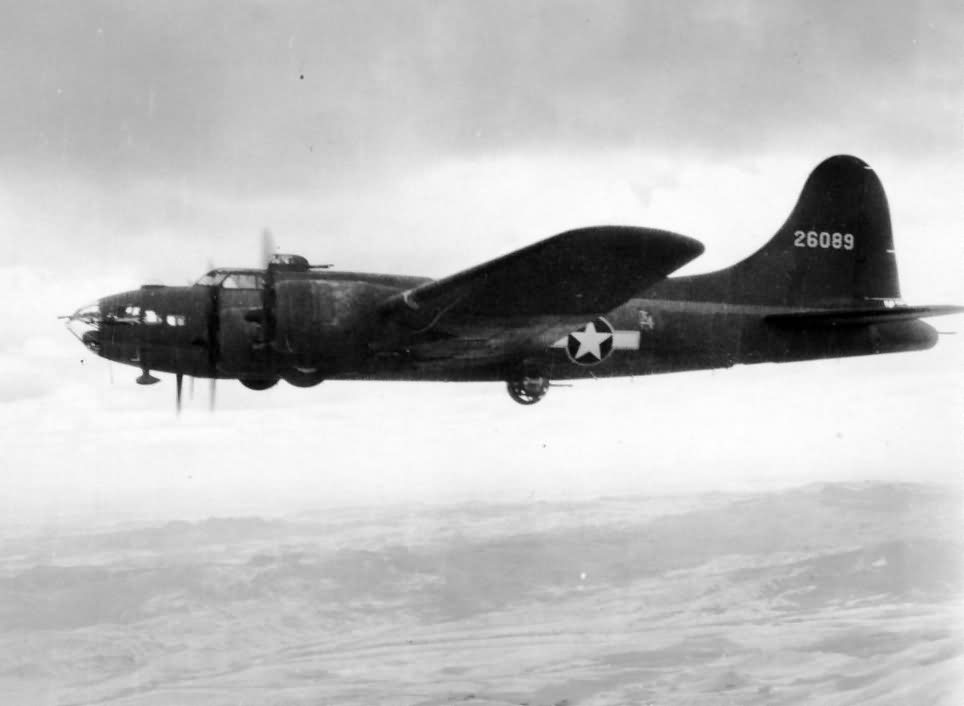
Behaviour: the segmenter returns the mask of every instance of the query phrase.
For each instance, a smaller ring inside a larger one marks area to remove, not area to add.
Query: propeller
[[[179,416],[182,410],[183,392],[183,373],[175,373],[176,395],[176,412]],[[209,409],[212,413],[215,409],[216,389],[216,378],[209,378]],[[193,401],[194,397],[195,377],[189,375],[189,399]]]
[[[270,362],[270,352],[269,345],[273,335],[273,326],[274,322],[272,317],[274,302],[275,269],[271,262],[276,252],[276,248],[271,230],[265,227],[261,234],[261,266],[264,270],[264,280],[261,295],[261,310],[260,315],[261,341],[266,359]]]
[[[264,228],[261,234],[260,266],[265,269],[266,279],[270,280],[271,274],[270,263],[277,249],[270,229]],[[181,413],[183,394],[183,373],[176,373],[176,406],[177,414]],[[209,411],[214,412],[216,404],[217,378],[212,376],[209,380]],[[209,362],[212,370],[212,374],[216,375],[218,359],[217,345],[211,345]],[[195,377],[190,376],[189,391],[189,397],[193,401]],[[210,257],[207,262],[206,272],[212,271],[215,267]],[[217,292],[212,287],[212,303],[217,308]]]
[[[265,269],[267,269],[272,258],[276,251],[276,248],[272,234],[269,228],[263,228],[261,236],[261,257],[260,266]]]

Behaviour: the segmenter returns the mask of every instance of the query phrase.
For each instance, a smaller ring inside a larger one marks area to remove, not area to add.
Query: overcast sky
[[[904,296],[913,303],[964,303],[964,53],[964,9],[959,2],[399,2],[300,3],[25,3],[5,10],[0,29],[0,295],[5,331],[0,353],[0,514],[15,519],[149,517],[281,511],[322,504],[561,496],[758,486],[840,478],[953,479],[964,463],[964,333],[926,353],[600,382],[555,389],[534,409],[513,405],[500,385],[327,383],[307,391],[280,387],[260,394],[222,383],[218,415],[208,416],[201,396],[175,420],[171,381],[143,390],[132,383],[137,370],[92,359],[54,318],[108,293],[156,280],[176,285],[198,277],[208,263],[255,265],[261,228],[270,227],[282,248],[345,268],[442,276],[566,229],[589,224],[622,223],[668,228],[700,239],[708,251],[686,271],[704,271],[733,263],[762,244],[784,220],[811,168],[831,153],[854,153],[875,167],[889,193]],[[941,331],[961,328],[962,317],[935,321]]]

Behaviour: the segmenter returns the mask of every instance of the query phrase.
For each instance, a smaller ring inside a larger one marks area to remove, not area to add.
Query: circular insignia
[[[572,332],[567,336],[566,351],[570,360],[579,365],[589,366],[598,364],[608,357],[612,352],[614,343],[613,338],[614,331],[610,323],[605,318],[599,317],[588,323],[581,329]]]

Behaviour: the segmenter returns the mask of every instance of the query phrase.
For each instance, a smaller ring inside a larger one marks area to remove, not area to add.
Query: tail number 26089
[[[853,250],[855,243],[854,235],[850,233],[830,232],[822,232],[798,230],[794,232],[794,246],[802,248],[845,250]]]

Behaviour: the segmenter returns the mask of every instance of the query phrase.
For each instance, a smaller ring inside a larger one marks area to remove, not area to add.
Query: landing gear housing
[[[319,384],[324,381],[325,377],[324,372],[316,369],[308,369],[292,368],[281,373],[281,377],[288,383],[295,387],[304,388],[311,387]]]
[[[239,379],[240,383],[247,388],[258,391],[266,390],[276,385],[279,379],[276,377],[268,377],[264,378],[260,377],[244,377]]]

